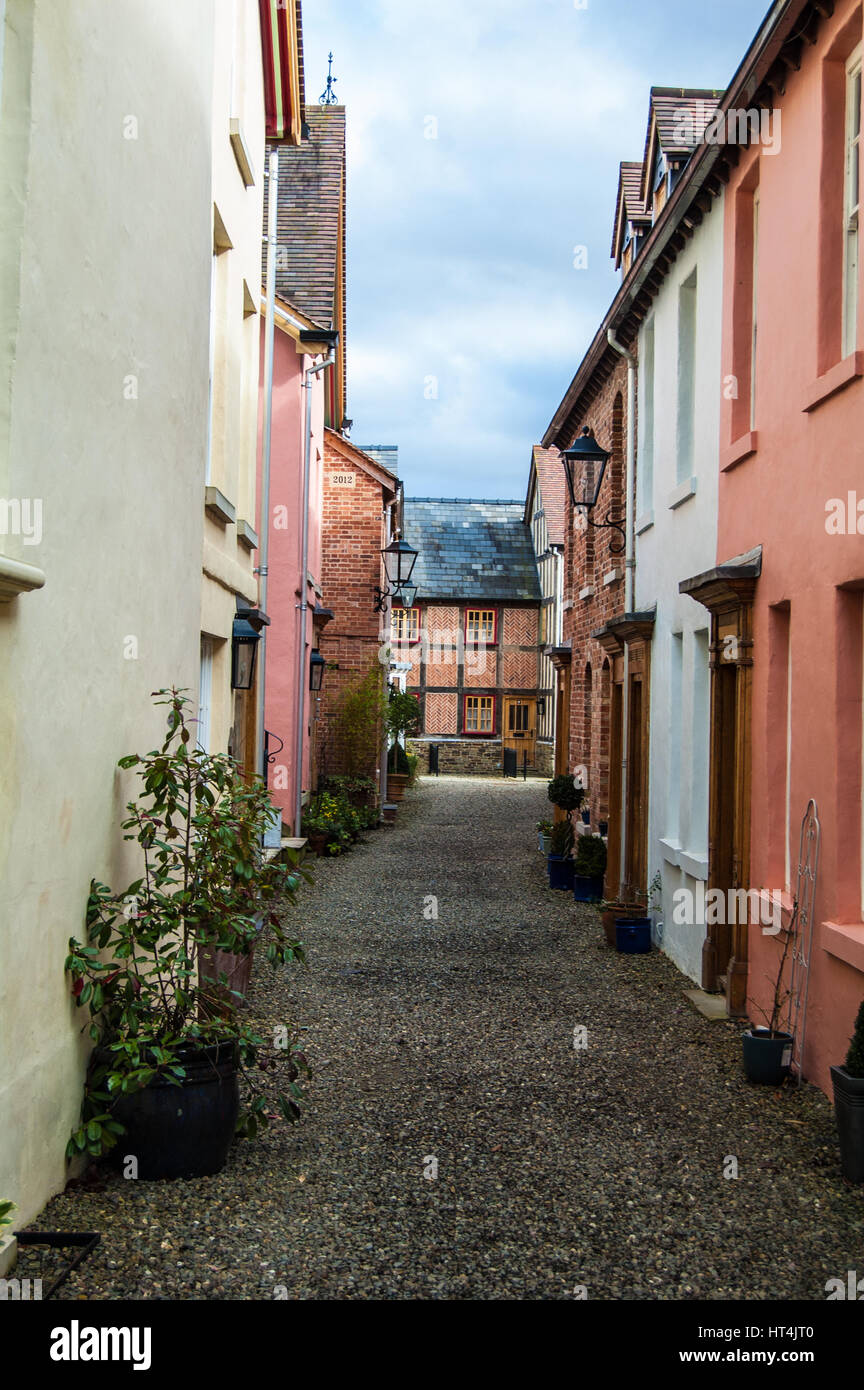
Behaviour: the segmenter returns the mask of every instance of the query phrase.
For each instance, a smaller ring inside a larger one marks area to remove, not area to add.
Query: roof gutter
[[[567,422],[598,367],[610,349],[609,336],[621,327],[684,215],[690,208],[725,152],[726,145],[703,142],[697,150],[648,237],[647,241],[610,307],[542,440],[543,447],[567,447],[572,441],[573,431],[567,427]],[[717,107],[718,111],[725,113],[752,99],[810,0],[776,0]]]

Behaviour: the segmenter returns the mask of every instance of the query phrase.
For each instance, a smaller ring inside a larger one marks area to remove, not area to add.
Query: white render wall
[[[136,779],[115,766],[122,754],[152,749],[165,725],[149,700],[151,690],[175,683],[197,692],[209,358],[214,0],[7,0],[0,161],[13,174],[14,216],[0,224],[0,497],[42,499],[42,543],[28,547],[21,536],[0,535],[0,553],[44,570],[45,587],[0,604],[0,1197],[17,1202],[16,1222],[26,1225],[66,1179],[64,1149],[80,1107],[86,1048],[63,968],[69,936],[81,935],[90,877],[124,888],[134,874],[119,824]]]
[[[674,924],[672,892],[683,887],[695,896],[697,881],[708,877],[709,729],[708,612],[678,589],[679,582],[716,564],[721,360],[723,208],[722,195],[676,260],[654,302],[652,313],[640,331],[639,417],[643,432],[646,418],[645,341],[653,323],[654,346],[653,451],[640,436],[638,459],[652,455],[652,480],[643,475],[637,482],[635,609],[657,607],[651,654],[648,882],[661,872],[663,904],[653,913],[658,939],[677,967],[699,983],[705,924]],[[693,470],[682,484],[678,442],[679,356],[679,292],[695,268],[697,277]]]

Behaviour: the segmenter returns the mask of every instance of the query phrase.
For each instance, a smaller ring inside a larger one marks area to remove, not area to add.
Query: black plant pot
[[[835,1112],[838,1129],[843,1177],[852,1182],[864,1183],[864,1078],[851,1076],[844,1067],[831,1066],[830,1070],[833,1084]]]
[[[565,858],[549,853],[547,861],[550,888],[567,891],[573,888],[574,862],[571,857]]]
[[[183,1050],[180,1061],[187,1074],[179,1087],[158,1076],[141,1090],[118,1100],[111,1114],[126,1130],[108,1156],[111,1161],[122,1166],[129,1155],[136,1157],[138,1179],[149,1180],[200,1177],[218,1173],[224,1166],[235,1131],[239,1108],[236,1045],[231,1041],[205,1048]],[[100,1049],[95,1060],[100,1063],[110,1060],[113,1055]]]
[[[598,825],[599,834],[604,837],[608,835],[608,821],[601,820]]]
[[[772,1033],[768,1028],[758,1027],[747,1031],[742,1035],[743,1063],[748,1080],[757,1084],[780,1085],[789,1074],[792,1050],[793,1036],[785,1032]]]

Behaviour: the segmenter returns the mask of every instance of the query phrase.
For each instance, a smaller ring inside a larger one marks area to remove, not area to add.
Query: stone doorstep
[[[727,1012],[725,996],[721,995],[708,993],[699,989],[695,988],[682,991],[698,1012],[710,1021],[727,1020],[729,1016]]]

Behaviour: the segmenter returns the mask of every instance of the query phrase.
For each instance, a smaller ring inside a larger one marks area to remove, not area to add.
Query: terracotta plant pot
[[[307,837],[309,849],[319,857],[323,855],[326,848],[328,836],[323,832],[310,832]]]
[[[601,920],[607,944],[613,948],[617,948],[616,927],[618,920],[625,918],[633,918],[641,915],[639,906],[631,904],[617,904],[613,907],[603,909],[601,913]]]

